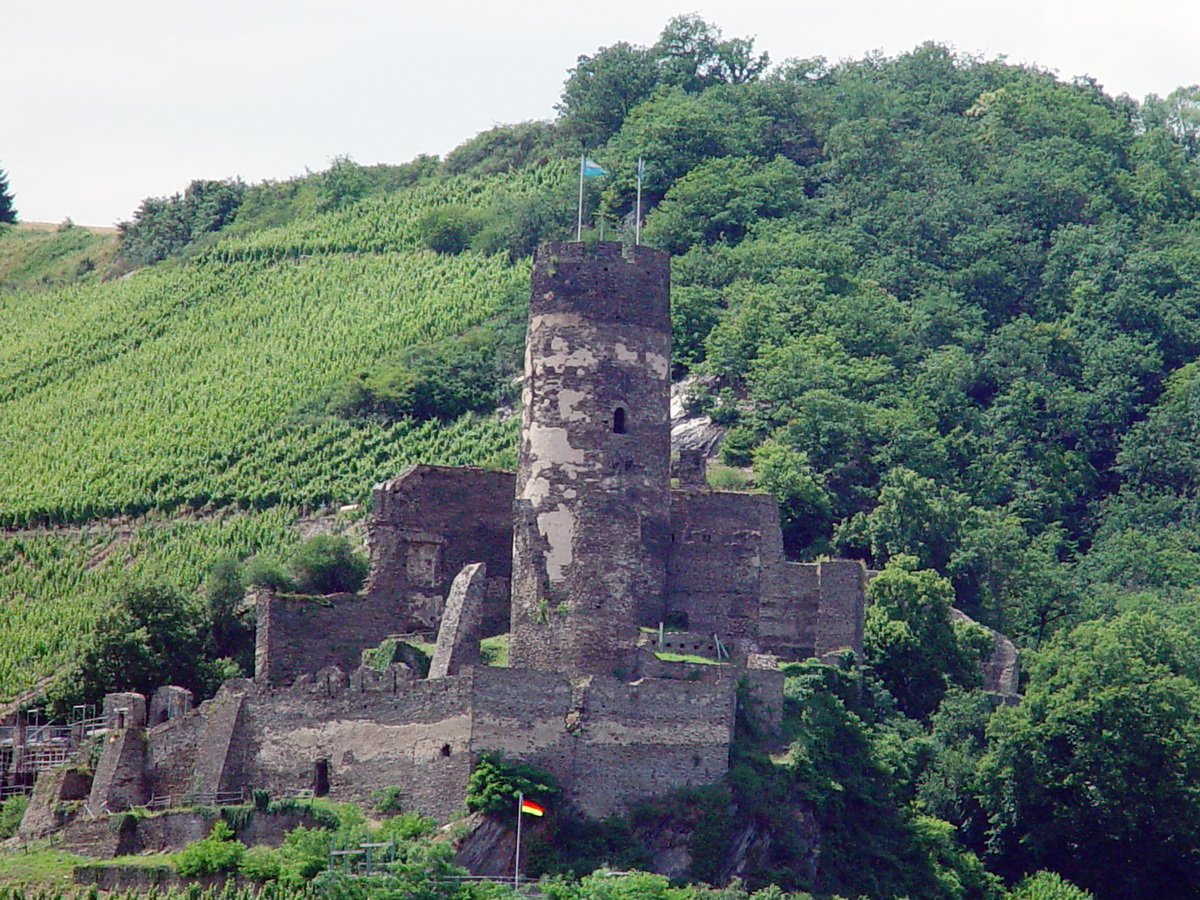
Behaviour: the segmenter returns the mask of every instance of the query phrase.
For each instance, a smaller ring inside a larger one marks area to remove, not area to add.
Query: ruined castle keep
[[[628,800],[719,780],[725,772],[739,695],[753,697],[758,716],[777,721],[783,690],[777,662],[861,650],[864,571],[859,561],[791,562],[784,558],[777,505],[768,494],[714,491],[704,483],[702,459],[684,451],[672,482],[669,400],[670,327],[668,257],[658,250],[604,243],[553,243],[538,249],[532,276],[517,473],[418,465],[375,487],[368,534],[372,574],[362,594],[304,598],[259,593],[255,678],[228,681],[215,698],[192,710],[187,702],[113,694],[105,707],[112,733],[92,787],[91,808],[113,810],[159,798],[263,788],[281,797],[303,790],[366,803],[375,791],[396,784],[405,806],[446,820],[460,808],[469,772],[482,751],[499,750],[554,773],[571,803],[592,816],[618,812]],[[437,643],[427,678],[398,662],[380,670],[361,665],[362,653],[390,636],[415,634]],[[481,665],[479,639],[509,633],[509,666]],[[708,664],[670,658],[670,654],[706,657]]]

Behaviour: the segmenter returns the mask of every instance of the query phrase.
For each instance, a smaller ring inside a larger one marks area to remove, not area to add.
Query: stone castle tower
[[[521,440],[516,484],[510,641],[510,665],[519,668],[610,674],[635,652],[639,625],[655,625],[663,619],[670,522],[670,370],[669,259],[664,252],[638,246],[625,253],[616,242],[564,243],[541,246],[534,262],[526,347]]]

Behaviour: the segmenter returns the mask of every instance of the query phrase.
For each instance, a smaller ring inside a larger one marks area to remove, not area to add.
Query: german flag
[[[540,817],[544,815],[544,807],[530,800],[522,798],[520,806],[520,812]]]

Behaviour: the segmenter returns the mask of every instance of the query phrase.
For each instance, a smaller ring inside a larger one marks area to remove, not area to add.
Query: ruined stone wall
[[[590,815],[598,817],[621,811],[625,800],[662,794],[678,788],[718,782],[727,770],[729,747],[733,737],[736,669],[723,666],[704,666],[704,681],[646,679],[630,684],[599,676],[593,677],[582,695],[581,726],[576,735],[575,768],[577,775],[570,788],[575,802]]]
[[[770,495],[695,489],[671,491],[671,529],[666,608],[669,621],[692,632],[719,636],[724,640],[757,636],[760,603],[765,585],[764,569],[783,558],[776,503]]]
[[[390,635],[404,632],[408,619],[404,606],[395,599],[348,594],[340,594],[319,598],[277,596],[268,591],[258,591],[256,599],[257,614],[255,680],[274,684],[289,684],[301,675],[315,672],[327,666],[337,666],[347,671],[358,666],[363,649],[376,645]]]
[[[199,789],[193,778],[194,764],[200,748],[200,739],[204,729],[204,717],[198,709],[187,714],[152,727],[147,731],[147,761],[148,793],[152,796],[171,796],[173,801]]]
[[[509,619],[508,599],[512,568],[512,509],[516,475],[473,467],[410,466],[398,476],[373,487],[372,516],[367,528],[372,572],[364,593],[371,598],[400,602],[408,619],[403,631],[437,631],[444,601],[453,580],[466,564],[485,562],[488,572],[481,626],[484,636],[507,632]]]
[[[814,655],[821,657],[850,649],[861,658],[863,650],[863,635],[865,604],[866,571],[862,562],[857,560],[839,559],[822,561],[816,564],[819,576],[819,606],[815,634]]]
[[[723,640],[754,639],[762,650],[791,661],[849,649],[861,654],[865,575],[861,562],[853,560],[829,560],[816,563],[793,563],[785,559],[777,503],[772,496],[760,493],[686,489],[672,491],[672,533],[668,566],[667,619],[693,632],[719,635]]]
[[[645,677],[632,684],[607,676],[586,676],[573,683],[565,673],[480,667],[435,680],[419,681],[345,674],[333,668],[285,689],[243,680],[228,681],[216,698],[185,715],[152,728],[146,735],[144,779],[153,794],[179,797],[198,790],[263,788],[280,798],[319,788],[317,773],[321,767],[331,798],[368,804],[380,789],[396,784],[402,805],[447,821],[461,808],[470,772],[480,753],[499,749],[512,759],[533,763],[557,776],[569,799],[593,817],[618,812],[626,801],[690,785],[715,782],[724,774],[732,735],[737,667],[661,663],[660,677]],[[126,776],[139,775],[122,751]]]
[[[736,668],[725,666],[690,666],[675,664],[681,678],[643,678],[632,684],[606,675],[587,676],[572,682],[562,674],[495,668],[476,669],[474,684],[474,718],[471,741],[477,752],[499,748],[510,758],[530,762],[556,775],[568,798],[591,817],[602,817],[623,811],[625,802],[688,786],[717,782],[726,772],[734,718]],[[693,678],[695,667],[704,670]]]
[[[638,625],[658,622],[662,614],[669,521],[669,361],[670,357],[669,260],[663,252],[635,246],[626,256],[617,242],[548,244],[538,249],[532,274],[516,496],[510,659],[514,667],[609,673],[635,650]]]
[[[238,743],[242,749],[244,782],[282,797],[317,788],[318,768],[324,766],[330,797],[369,804],[374,793],[392,784],[403,788],[399,799],[405,808],[421,810],[445,822],[460,806],[472,763],[470,750],[471,678],[469,674],[435,680],[403,683],[393,689],[391,681],[372,682],[350,678],[315,679],[290,689],[271,689],[258,685],[246,686]]]

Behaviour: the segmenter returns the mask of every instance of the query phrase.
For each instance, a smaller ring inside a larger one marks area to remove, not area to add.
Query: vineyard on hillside
[[[305,414],[305,403],[323,390],[417,344],[451,336],[525,302],[529,264],[476,253],[440,255],[418,246],[414,223],[430,209],[450,202],[501,203],[562,175],[562,166],[512,177],[461,178],[365,201],[357,207],[212,245],[190,260],[142,269],[118,281],[6,295],[0,314],[0,523],[12,533],[0,546],[0,693],[7,698],[63,664],[121,578],[158,578],[192,592],[219,554],[281,553],[295,538],[291,525],[302,510],[367,501],[371,485],[413,462],[510,466],[515,456],[515,423],[492,415],[469,414],[453,421],[352,419]],[[113,517],[138,524],[119,535]]]

